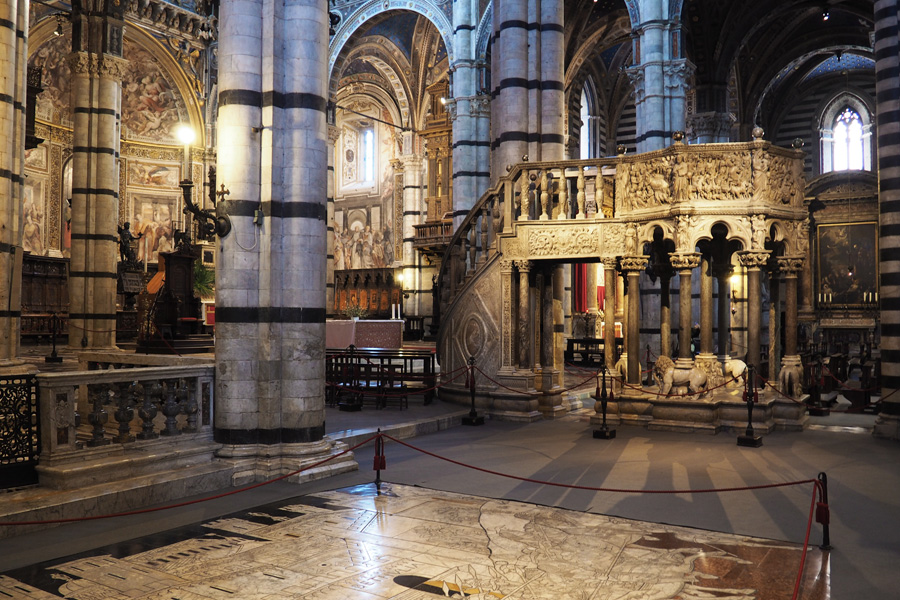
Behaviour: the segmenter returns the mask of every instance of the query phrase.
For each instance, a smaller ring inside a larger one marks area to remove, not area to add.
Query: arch
[[[374,43],[367,43],[354,47],[344,58],[343,62],[348,62],[360,54],[364,54],[367,61],[376,68],[390,86],[396,97],[396,108],[399,112],[399,118],[398,125],[409,124],[409,115],[410,105],[409,96],[401,78],[398,74],[395,66],[388,63],[381,55],[382,47]],[[393,102],[384,104],[389,107]],[[335,97],[338,90],[334,90]]]
[[[670,0],[671,4],[669,8],[669,20],[676,22],[680,22],[680,19],[683,8],[684,0]]]
[[[639,4],[638,0],[624,0],[626,7],[628,11],[631,22],[632,27],[635,28],[640,24],[640,13]]]
[[[662,238],[665,240],[673,241],[675,237],[675,230],[674,223],[668,219],[655,219],[640,224],[637,228],[637,245],[640,249],[645,244],[649,244],[654,242],[654,234],[658,228],[662,233]]]
[[[493,32],[492,28],[493,16],[493,0],[488,5],[478,24],[476,31],[476,50],[475,55],[478,61],[486,61],[487,52],[491,41]]]
[[[174,87],[183,103],[187,118],[197,137],[196,146],[206,146],[207,142],[202,110],[190,79],[181,66],[164,45],[155,37],[139,25],[129,22],[124,34],[124,41],[149,54]],[[29,32],[29,61],[37,59],[37,54],[44,45],[56,38],[54,34],[57,23],[51,14],[33,24]],[[170,140],[162,140],[155,142],[161,145],[180,145],[172,135]],[[71,39],[71,25],[67,25],[66,39]],[[66,102],[71,101],[66,97]]]
[[[452,44],[453,38],[452,24],[440,8],[434,3],[427,0],[372,0],[357,8],[354,12],[342,20],[341,24],[330,43],[328,71],[329,78],[333,79],[334,68],[352,35],[362,26],[367,23],[373,18],[392,11],[399,10],[415,12],[428,19],[435,27],[443,39],[450,65],[455,62],[455,52]]]
[[[696,248],[704,243],[712,242],[715,238],[712,230],[718,225],[724,226],[726,232],[725,241],[738,241],[744,249],[750,248],[751,232],[749,219],[742,217],[735,220],[727,221],[718,215],[700,217],[693,227],[689,244],[691,248]]]

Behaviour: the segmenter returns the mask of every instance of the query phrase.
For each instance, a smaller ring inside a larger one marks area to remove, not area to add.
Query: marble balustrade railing
[[[37,379],[40,407],[41,460],[52,460],[62,455],[69,456],[80,451],[118,444],[137,445],[161,438],[183,436],[211,439],[215,368],[211,363],[198,365],[142,367],[38,374]]]
[[[449,303],[469,278],[497,252],[497,238],[501,233],[511,231],[513,222],[543,220],[575,220],[601,216],[604,204],[611,210],[611,197],[604,202],[603,167],[614,165],[615,159],[600,159],[538,163],[524,163],[514,167],[479,199],[456,230],[447,248],[441,268],[440,282],[443,303]]]

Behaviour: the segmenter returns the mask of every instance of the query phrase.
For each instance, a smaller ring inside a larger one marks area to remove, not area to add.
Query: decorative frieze
[[[89,54],[85,52],[74,52],[69,57],[69,65],[73,74],[78,75],[98,76],[102,78],[115,80],[121,82],[127,74],[129,63],[127,60],[106,54],[100,55]]]
[[[599,237],[598,227],[557,228],[552,229],[536,230],[529,231],[528,246],[529,254],[538,257],[563,256],[589,256],[597,254]]]

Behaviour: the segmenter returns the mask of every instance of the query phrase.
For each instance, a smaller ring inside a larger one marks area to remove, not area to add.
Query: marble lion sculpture
[[[739,359],[734,358],[730,358],[725,361],[723,372],[726,381],[729,381],[729,387],[739,386],[743,384],[742,378],[746,376],[747,366],[745,362]]]
[[[696,367],[689,369],[677,369],[674,363],[669,357],[661,356],[655,361],[653,369],[653,376],[659,388],[659,393],[664,396],[668,396],[674,386],[682,387],[686,386],[691,393],[699,393],[698,397],[702,397],[706,394],[707,382],[707,374],[702,370]]]

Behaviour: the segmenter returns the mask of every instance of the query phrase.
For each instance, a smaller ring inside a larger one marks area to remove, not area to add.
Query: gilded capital
[[[603,257],[599,260],[603,265],[604,269],[609,270],[616,270],[618,260],[614,257]]]
[[[738,253],[739,260],[742,266],[746,268],[762,268],[766,266],[770,253],[767,251],[743,251]]]
[[[648,263],[646,256],[623,256],[621,260],[621,269],[625,272],[630,272],[641,271],[645,269]]]
[[[700,253],[674,253],[670,255],[670,261],[673,268],[679,271],[686,270],[691,270],[699,266],[701,257]]]
[[[804,263],[803,257],[797,256],[786,256],[776,258],[779,270],[787,276],[795,276],[802,270]]]

